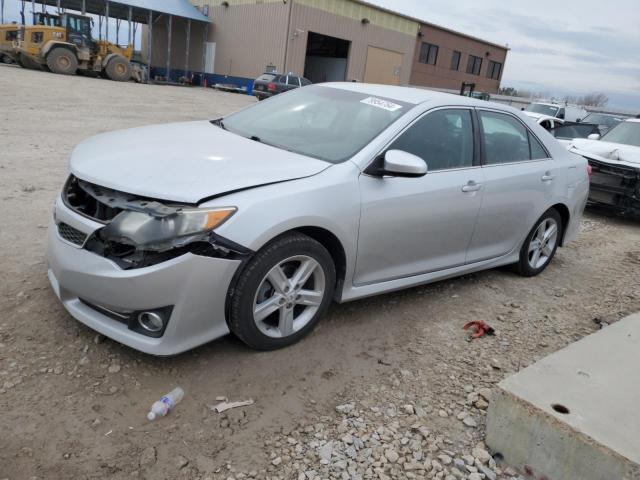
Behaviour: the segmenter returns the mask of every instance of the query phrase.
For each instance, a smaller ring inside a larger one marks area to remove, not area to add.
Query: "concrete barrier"
[[[515,468],[528,479],[547,480],[640,480],[640,313],[626,318],[547,357],[501,382],[495,390],[488,410],[486,443],[494,454],[500,454],[506,463]]]

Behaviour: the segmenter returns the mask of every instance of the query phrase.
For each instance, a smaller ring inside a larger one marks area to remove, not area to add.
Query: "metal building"
[[[181,49],[179,56],[182,60],[183,69],[192,64],[195,71],[203,72],[205,59],[202,53],[207,39],[209,26],[208,17],[204,15],[186,0],[164,0],[160,2],[156,0],[25,0],[22,4],[23,10],[28,4],[31,8],[31,13],[35,15],[40,7],[44,13],[46,6],[56,7],[58,14],[68,9],[83,14],[98,15],[99,35],[102,35],[104,21],[104,37],[112,39],[109,32],[109,22],[105,19],[116,19],[116,28],[115,37],[116,43],[120,43],[120,26],[122,21],[126,22],[127,32],[122,39],[130,44],[135,41],[135,30],[140,23],[145,25],[143,44],[145,51],[144,59],[151,68],[153,52],[148,49],[148,44],[162,50],[165,59],[170,58],[177,48]],[[191,58],[192,46],[195,42],[200,44],[198,58]],[[162,25],[162,42],[153,37],[158,24]],[[173,28],[181,28],[178,40],[172,39]],[[0,6],[3,17],[4,1]],[[165,62],[165,70],[170,65]]]
[[[294,72],[305,76],[314,82],[331,81],[351,81],[403,85],[411,84],[444,88],[459,89],[461,81],[477,83],[479,89],[491,92],[497,91],[507,49],[469,36],[441,28],[359,0],[189,0],[211,20],[206,44],[192,46],[191,58],[205,58],[205,72],[209,83],[232,83],[251,90],[253,79],[265,71]],[[152,43],[154,75],[166,76],[166,64],[170,65],[170,75],[174,80],[183,75],[184,65],[183,49],[173,49],[169,61],[163,48],[168,33],[162,24],[154,25],[154,39]],[[450,51],[460,52],[462,72],[442,72]],[[484,55],[489,51],[492,59],[501,59],[501,67],[491,67],[499,73],[497,79],[486,78],[489,62]],[[441,42],[440,53],[427,55],[427,63],[422,63],[424,42]],[[470,74],[466,74],[466,60],[481,53],[485,65],[474,65]],[[174,42],[181,43],[181,28],[173,30]],[[199,72],[198,64],[193,60],[186,69]],[[143,51],[150,45],[143,34]]]

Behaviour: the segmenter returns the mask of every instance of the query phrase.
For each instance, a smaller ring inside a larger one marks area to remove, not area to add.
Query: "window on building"
[[[424,64],[435,65],[437,61],[439,46],[423,42],[421,48],[419,62]]]
[[[473,55],[469,55],[469,57],[466,72],[467,74],[480,75],[480,72],[482,64],[482,58]]]
[[[460,61],[461,57],[461,52],[457,51],[453,51],[451,63],[451,70],[459,70]]]
[[[490,61],[488,66],[487,73],[487,78],[498,80],[500,77],[502,67],[502,63],[493,61]]]

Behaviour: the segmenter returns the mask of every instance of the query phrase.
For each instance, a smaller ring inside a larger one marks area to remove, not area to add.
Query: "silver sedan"
[[[81,143],[71,155],[71,174],[56,202],[48,239],[49,279],[56,294],[73,317],[103,334],[136,349],[156,355],[177,354],[232,332],[254,349],[273,349],[290,345],[309,333],[334,301],[343,302],[509,264],[522,275],[534,276],[545,270],[557,249],[575,238],[588,194],[589,182],[586,160],[569,152],[532,120],[510,107],[446,94],[407,88],[358,84],[328,84],[300,88],[217,120],[147,127],[104,134]]]

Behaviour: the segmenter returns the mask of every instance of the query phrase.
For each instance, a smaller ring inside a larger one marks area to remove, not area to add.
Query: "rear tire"
[[[117,56],[110,59],[105,69],[105,72],[108,78],[114,81],[118,81],[122,82],[130,80],[131,74],[131,64],[125,57]]]
[[[69,49],[61,47],[58,47],[51,50],[47,57],[47,66],[53,73],[67,75],[72,75],[76,73],[78,66],[78,61],[76,55]]]
[[[525,277],[532,277],[537,275],[544,271],[554,257],[561,240],[564,228],[560,214],[555,209],[551,208],[542,215],[530,232],[522,246],[518,263],[514,265],[516,272]]]
[[[251,348],[262,350],[274,350],[288,346],[298,341],[311,332],[320,319],[324,316],[332,301],[335,286],[336,270],[331,256],[324,246],[315,240],[300,233],[294,232],[277,238],[260,250],[248,263],[240,275],[230,300],[229,317],[229,327],[234,334]]]

